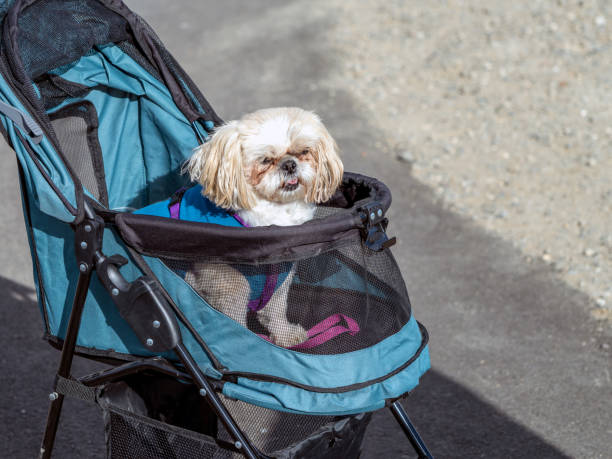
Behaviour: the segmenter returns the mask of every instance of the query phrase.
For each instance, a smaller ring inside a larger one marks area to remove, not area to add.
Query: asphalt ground
[[[414,314],[429,329],[432,367],[404,405],[435,457],[539,458],[568,457],[612,457],[612,407],[610,334],[589,317],[583,305],[588,298],[557,280],[551,267],[539,262],[528,262],[510,245],[478,228],[470,221],[443,209],[430,190],[413,179],[408,168],[379,151],[379,134],[345,88],[322,88],[318,85],[334,68],[336,58],[319,38],[325,28],[333,27],[334,17],[313,20],[309,3],[276,1],[208,3],[166,2],[137,0],[128,4],[148,21],[223,118],[230,120],[250,110],[271,106],[298,105],[318,112],[339,144],[347,169],[380,178],[391,188],[394,197],[389,234],[399,237],[394,252],[403,272],[411,296]],[[38,451],[59,353],[41,340],[42,326],[34,295],[30,257],[22,217],[14,155],[5,144],[0,155],[0,190],[5,210],[0,218],[3,240],[0,255],[0,348],[0,388],[0,455],[9,458],[33,458]],[[58,435],[55,458],[104,457],[103,423],[97,407],[67,399]],[[389,412],[377,413],[365,439],[364,458],[412,457],[413,452]],[[74,374],[82,374],[98,366],[79,360]]]

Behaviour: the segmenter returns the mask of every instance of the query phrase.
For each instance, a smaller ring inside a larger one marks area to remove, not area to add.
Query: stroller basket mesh
[[[388,250],[380,252],[370,250],[358,242],[308,258],[277,263],[256,264],[234,263],[211,263],[208,259],[187,260],[165,259],[166,264],[176,273],[185,279],[207,303],[230,317],[261,337],[278,345],[300,352],[316,354],[334,354],[350,352],[371,346],[399,331],[410,318],[410,305],[405,286],[393,257]]]
[[[192,386],[163,377],[139,375],[106,385],[97,401],[104,412],[108,458],[182,458],[239,458],[243,457],[235,448],[230,435]],[[318,416],[289,414],[255,406],[221,396],[223,403],[255,447],[265,454],[274,457],[358,457],[362,436],[370,419],[370,414],[345,417]]]
[[[194,434],[190,431],[178,428],[172,429],[169,425],[159,421],[115,408],[109,408],[107,415],[108,442],[109,458],[166,458],[231,457],[231,453],[220,455],[221,450],[214,440],[203,435]]]

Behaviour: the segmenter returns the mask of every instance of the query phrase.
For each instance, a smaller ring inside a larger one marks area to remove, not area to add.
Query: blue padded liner
[[[218,207],[213,203],[201,194],[202,186],[198,184],[185,191],[181,200],[180,207],[180,220],[217,224],[225,226],[242,227],[242,225],[231,215],[225,210]],[[152,215],[170,218],[169,206],[170,198],[146,206],[133,212],[139,214]]]

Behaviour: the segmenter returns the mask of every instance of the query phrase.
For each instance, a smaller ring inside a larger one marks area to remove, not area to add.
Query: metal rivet
[[[160,326],[160,322],[158,320],[154,320],[152,324],[154,328],[159,328]]]
[[[148,346],[152,346],[154,342],[153,339],[149,338],[146,341],[146,345]]]
[[[57,399],[58,398],[58,394],[57,392],[53,392],[49,394],[49,400],[53,401]]]
[[[378,217],[380,217],[384,214],[383,213],[382,209],[378,209],[377,213]]]
[[[86,249],[87,247],[87,243],[84,241],[83,240],[80,244],[81,249]]]
[[[242,443],[240,441],[236,441],[234,445],[235,445],[236,448],[240,450],[242,447]]]
[[[113,288],[111,292],[113,296],[118,296],[119,294],[119,290],[117,288]]]
[[[80,271],[82,272],[86,272],[87,270],[87,265],[85,263],[81,263],[79,266]]]
[[[86,225],[84,228],[86,232],[91,232],[92,228],[90,225]]]
[[[373,211],[370,215],[370,219],[373,220],[375,219],[375,214]]]
[[[203,388],[199,390],[199,394],[202,396],[206,396],[207,394],[207,393],[206,389]]]

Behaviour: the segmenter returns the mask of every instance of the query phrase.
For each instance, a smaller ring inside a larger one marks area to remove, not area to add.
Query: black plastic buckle
[[[370,249],[376,251],[381,251],[395,244],[397,241],[396,237],[389,238],[385,232],[388,224],[388,220],[384,215],[384,211],[380,203],[375,201],[367,204],[360,208],[362,221],[364,225],[362,231],[362,235],[365,245]]]

